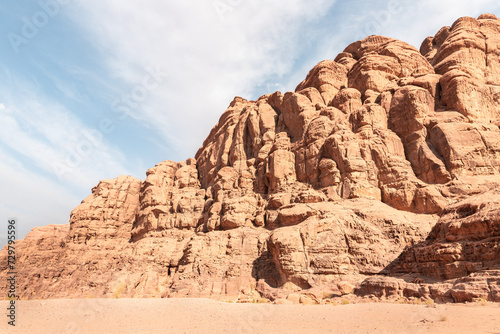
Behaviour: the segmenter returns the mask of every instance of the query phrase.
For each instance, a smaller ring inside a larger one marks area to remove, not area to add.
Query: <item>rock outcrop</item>
[[[248,301],[260,299],[316,303],[330,296],[363,296],[371,298],[431,298],[442,301],[500,300],[500,59],[500,20],[488,13],[477,18],[462,18],[423,42],[420,51],[405,42],[375,35],[353,43],[334,59],[319,62],[293,92],[266,94],[254,102],[235,97],[192,160],[180,162],[164,161],[148,171],[145,181],[123,176],[101,182],[71,214],[70,224],[35,228],[18,246],[18,293],[21,298],[99,297],[206,297],[218,299]],[[0,274],[6,276],[6,249],[0,253]]]

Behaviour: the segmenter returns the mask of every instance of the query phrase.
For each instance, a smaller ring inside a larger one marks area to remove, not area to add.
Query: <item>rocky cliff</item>
[[[430,298],[441,301],[500,300],[500,20],[488,13],[477,18],[464,17],[425,40],[419,50],[401,41],[374,35],[350,45],[333,60],[319,62],[293,92],[275,92],[251,102],[237,96],[221,117],[193,159],[181,162],[164,161],[148,171],[145,181],[125,176],[100,182],[72,213],[69,224],[36,228],[18,245],[18,293],[21,298],[108,297],[200,297],[245,301],[265,298],[272,301],[315,302],[340,296],[344,298]],[[6,249],[0,253],[0,272],[6,277]],[[0,293],[7,293],[3,282]]]

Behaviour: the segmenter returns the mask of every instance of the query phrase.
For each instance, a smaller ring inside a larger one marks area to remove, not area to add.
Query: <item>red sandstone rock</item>
[[[394,80],[405,77],[416,77],[434,72],[434,70],[425,58],[413,47],[403,42],[380,36],[370,36],[362,41],[354,43],[347,47],[344,52],[351,53],[353,58],[357,60],[349,73],[349,87],[356,88],[362,93],[369,89],[378,92],[382,92],[386,86]]]
[[[347,84],[347,77],[348,69],[340,63],[329,60],[325,60],[314,67],[309,73],[304,81],[297,86],[296,91],[297,92],[309,87],[313,87],[317,89],[323,98],[324,104],[329,105],[339,90]]]
[[[484,15],[476,19],[469,17],[461,18],[454,23],[451,28],[447,27],[440,30],[435,37],[427,39],[422,47],[422,51],[430,61],[435,68],[436,72],[443,75],[441,79],[442,93],[442,103],[450,110],[455,110],[478,121],[486,122],[498,118],[500,111],[498,102],[495,97],[498,91],[500,68],[499,63],[500,59],[498,49],[499,41],[500,21],[493,15]]]
[[[139,190],[141,181],[132,177],[121,176],[113,180],[105,180],[100,182],[97,186],[92,189],[92,194],[73,210],[70,217],[70,229],[68,237],[73,243],[81,243],[96,242],[121,239],[129,240],[131,236],[131,227],[136,217],[139,207]]]
[[[101,181],[71,214],[69,225],[35,228],[18,246],[18,284],[21,298],[112,297],[199,297],[247,301],[263,297],[277,302],[318,303],[325,291],[335,295],[371,295],[378,298],[417,297],[460,302],[483,298],[500,301],[499,211],[500,149],[500,22],[494,15],[484,14],[477,19],[463,18],[424,41],[419,51],[404,42],[375,35],[349,45],[339,56],[316,65],[294,92],[268,94],[255,101],[235,98],[193,158],[180,163],[165,161],[148,170],[144,182],[127,176]],[[7,274],[5,248],[0,254],[0,279]]]

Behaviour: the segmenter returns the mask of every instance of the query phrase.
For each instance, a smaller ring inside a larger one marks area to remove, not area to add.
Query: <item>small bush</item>
[[[113,294],[114,296],[114,298],[120,298],[124,291],[126,286],[126,284],[125,282],[121,282],[116,288]]]
[[[253,298],[251,302],[252,303],[268,303],[268,300],[265,298],[259,298],[257,299]]]
[[[440,316],[440,321],[443,322],[447,321],[447,317],[443,315]]]
[[[477,298],[477,303],[481,305],[482,306],[486,306],[488,303],[487,299],[483,297],[482,297],[478,299]]]
[[[343,299],[342,301],[342,305],[345,305],[350,304],[349,300],[347,299]]]
[[[322,295],[322,299],[328,299],[332,298],[332,294],[327,292],[323,292]]]

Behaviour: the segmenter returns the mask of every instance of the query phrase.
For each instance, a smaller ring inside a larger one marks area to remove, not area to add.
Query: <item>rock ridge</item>
[[[193,158],[181,162],[165,161],[148,170],[144,182],[128,175],[101,181],[72,213],[68,224],[35,228],[18,246],[20,268],[18,280],[20,298],[117,297],[206,297],[223,300],[252,301],[261,298],[278,302],[282,300],[323,302],[335,298],[430,298],[440,301],[500,300],[500,66],[500,20],[492,14],[483,14],[477,18],[463,17],[424,40],[419,50],[404,42],[381,36],[371,36],[351,44],[332,60],[319,62],[293,92],[267,94],[252,102],[236,96]],[[0,254],[0,276],[7,276],[6,248]]]

